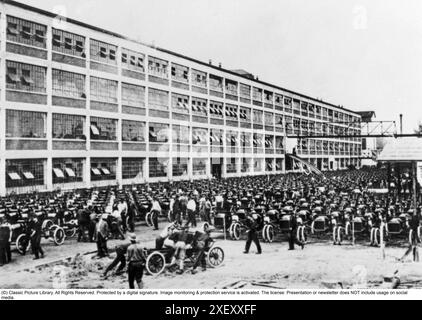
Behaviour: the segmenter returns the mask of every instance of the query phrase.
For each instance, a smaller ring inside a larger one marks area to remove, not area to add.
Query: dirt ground
[[[400,288],[422,288],[422,263],[413,263],[409,260],[404,263],[396,262],[403,254],[406,247],[386,247],[386,258],[383,261],[381,250],[360,244],[353,246],[347,244],[340,246],[334,246],[329,242],[308,244],[303,250],[288,251],[287,241],[263,245],[263,255],[256,255],[252,244],[251,254],[243,255],[244,241],[224,241],[221,234],[216,233],[212,235],[217,238],[216,245],[224,248],[225,260],[220,267],[193,275],[188,270],[181,276],[169,272],[155,277],[146,275],[144,279],[145,289],[195,289],[278,288],[282,289],[317,288],[349,288],[354,287],[365,288],[386,287],[390,284],[384,282],[384,277],[392,277],[397,270],[401,281]],[[105,266],[112,260],[106,259],[99,260],[94,257],[95,243],[78,243],[74,240],[67,240],[63,246],[57,247],[47,241],[43,243],[47,256],[44,260],[33,261],[31,254],[23,257],[14,252],[12,263],[0,268],[0,288],[17,289],[50,289],[54,288],[105,289],[128,289],[126,274],[117,276],[113,275],[104,280],[101,276]],[[137,234],[142,245],[148,248],[153,247],[155,237],[158,233],[144,226],[137,227]],[[112,249],[117,241],[111,241],[108,246]]]

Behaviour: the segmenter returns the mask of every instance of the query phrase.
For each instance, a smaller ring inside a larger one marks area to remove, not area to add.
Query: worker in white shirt
[[[118,210],[121,216],[122,226],[123,232],[126,232],[127,230],[127,222],[126,224],[127,219],[126,219],[128,208],[126,201],[122,198],[119,201],[118,206]]]
[[[215,197],[217,212],[221,212],[223,208],[223,205],[224,199],[219,192]]]
[[[153,200],[151,212],[152,212],[152,219],[154,226],[154,230],[159,230],[158,225],[158,217],[161,213],[162,210],[158,200],[155,196],[153,199]]]
[[[192,228],[197,226],[196,222],[196,218],[195,214],[196,210],[196,203],[195,201],[191,196],[187,204],[187,213],[188,219],[186,225],[187,226],[189,226],[190,223]]]

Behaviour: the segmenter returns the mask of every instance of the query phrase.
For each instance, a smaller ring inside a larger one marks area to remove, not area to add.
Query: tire
[[[376,230],[375,228],[375,240],[374,238],[376,246],[380,246],[381,242],[381,231],[378,227]]]
[[[315,222],[313,221],[311,225],[311,233],[314,234],[315,234],[315,230],[314,225],[315,227]]]
[[[152,227],[153,226],[152,219],[152,213],[150,212],[148,213],[147,213],[145,217],[145,221],[148,227]]]
[[[268,225],[264,225],[263,229],[262,230],[262,238],[264,242],[267,242],[268,241],[266,233],[267,231]]]
[[[269,243],[273,243],[274,239],[274,227],[272,225],[268,225],[266,235],[267,240]]]
[[[338,227],[337,230],[337,240],[339,245],[341,245],[342,241],[343,241],[342,228],[343,227]]]
[[[207,226],[209,230],[210,226],[208,222],[205,222],[203,226],[203,230],[205,233],[205,229]]]
[[[50,238],[51,234],[50,233],[51,228],[55,225],[54,224],[51,220],[47,219],[48,220],[44,220],[42,224],[42,232],[43,234],[45,239],[46,239]]]
[[[371,228],[370,235],[370,244],[371,246],[375,245],[376,239],[375,241],[376,230],[375,228]]]
[[[30,246],[30,241],[27,241],[26,246],[26,250],[24,247],[26,235],[25,234],[21,234],[17,237],[15,245],[18,252],[22,255],[29,250]]]
[[[157,276],[163,272],[166,266],[166,262],[165,258],[163,254],[157,251],[152,253],[147,257],[146,264],[146,269],[149,274],[153,276]]]
[[[53,240],[56,246],[60,246],[64,243],[66,236],[64,231],[62,227],[56,226],[56,227],[53,233]]]
[[[72,227],[72,228],[65,230],[66,238],[71,238],[75,237],[76,233],[77,233],[77,229],[76,227]]]
[[[417,239],[419,243],[421,242],[421,238],[422,234],[421,235],[422,231],[422,227],[420,225],[417,229]]]
[[[301,230],[302,226],[300,226],[297,228],[296,235],[296,240],[297,238],[300,242],[301,240]]]
[[[207,262],[209,266],[214,268],[219,266],[223,263],[225,255],[224,254],[224,250],[219,247],[213,247],[208,251],[207,256]]]
[[[236,223],[232,223],[229,228],[229,235],[232,240],[234,237],[233,232],[233,228],[235,224]]]
[[[239,241],[241,236],[241,227],[239,223],[234,223],[232,227],[232,240]]]

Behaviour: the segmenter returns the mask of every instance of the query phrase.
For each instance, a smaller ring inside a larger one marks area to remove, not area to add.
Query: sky
[[[422,119],[422,1],[418,0],[245,0],[60,0],[18,0],[24,3],[50,11],[64,13],[71,18],[113,31],[141,41],[174,51],[207,62],[211,59],[214,64],[222,63],[224,68],[247,70],[264,81],[354,110],[375,110],[378,121],[399,121],[399,113],[403,114],[404,132],[411,133]]]

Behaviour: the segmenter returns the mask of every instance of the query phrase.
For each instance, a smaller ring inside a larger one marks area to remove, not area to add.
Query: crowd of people
[[[192,267],[192,272],[196,273],[199,266],[206,270],[205,249],[212,240],[210,236],[215,214],[223,213],[230,216],[240,210],[246,213],[243,223],[247,236],[244,254],[250,253],[251,243],[255,244],[257,254],[263,254],[258,235],[263,226],[263,218],[267,212],[272,211],[290,215],[289,250],[294,250],[295,245],[299,245],[303,250],[305,243],[296,237],[298,224],[298,219],[304,220],[303,212],[306,211],[305,219],[311,220],[318,216],[336,213],[335,217],[341,225],[350,214],[363,217],[369,213],[374,213],[375,218],[389,220],[405,213],[413,217],[412,228],[419,226],[420,199],[415,209],[412,195],[413,189],[410,183],[411,177],[408,172],[401,172],[398,178],[382,169],[370,169],[332,172],[328,172],[323,176],[292,173],[278,176],[262,176],[225,179],[160,183],[120,189],[116,188],[105,191],[101,205],[91,203],[89,199],[96,198],[89,192],[88,201],[70,201],[71,196],[62,192],[53,196],[61,199],[60,204],[55,207],[55,222],[59,225],[64,225],[68,219],[69,211],[77,223],[77,242],[96,242],[99,259],[109,255],[108,240],[112,238],[123,240],[115,247],[116,257],[111,265],[106,269],[104,276],[108,276],[113,269],[118,265],[117,274],[128,268],[130,287],[134,287],[134,282],[141,286],[146,257],[145,250],[136,242],[135,221],[150,213],[153,230],[160,230],[160,222],[164,217],[169,221],[161,231],[156,239],[156,250],[169,249],[169,267],[176,266],[177,272],[182,274],[185,270],[184,262],[187,248],[193,248],[198,251],[197,259]],[[0,208],[4,208],[0,223],[0,266],[10,262],[12,258],[10,244],[13,230],[12,226],[22,219],[22,213],[16,201],[1,199]],[[42,232],[42,220],[33,207],[29,211],[25,231],[35,259],[42,259],[45,255],[41,246]],[[48,207],[48,201],[39,196],[30,198],[32,202]],[[202,231],[196,230],[198,219],[207,224]],[[372,189],[388,189],[388,191],[380,194],[368,192]]]

